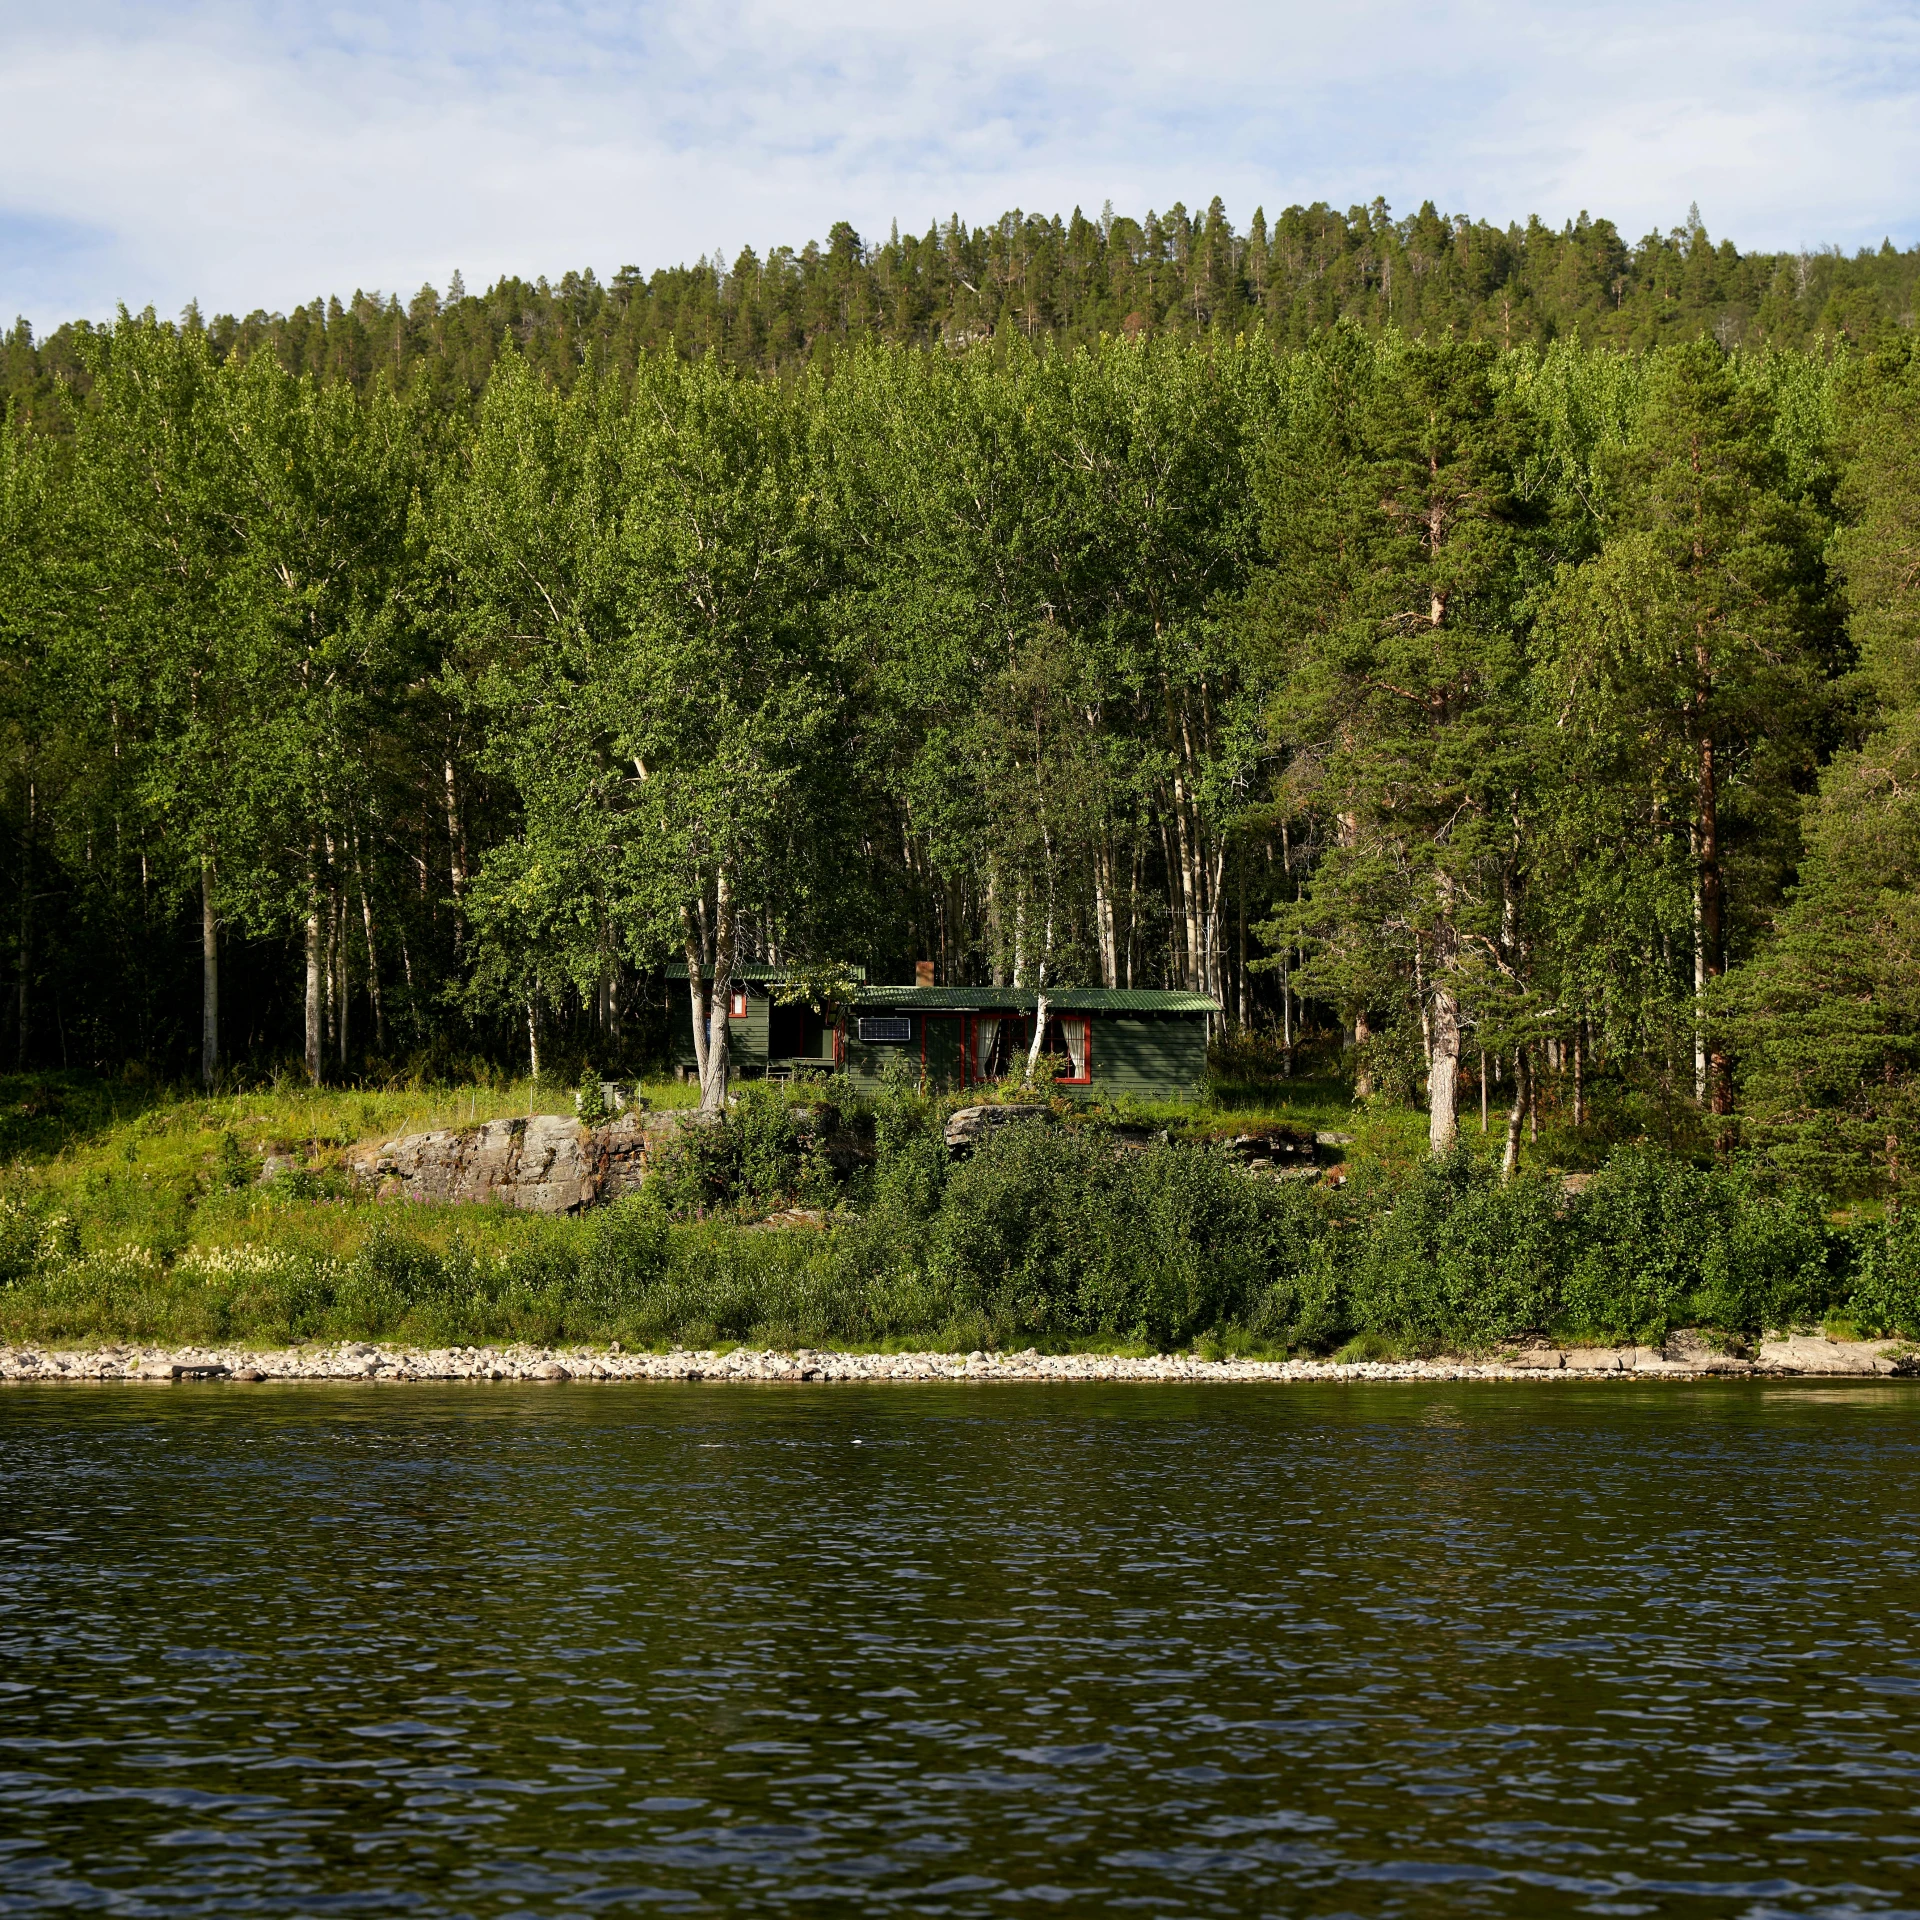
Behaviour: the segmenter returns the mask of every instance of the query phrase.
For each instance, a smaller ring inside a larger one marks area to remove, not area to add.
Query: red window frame
[[[743,986],[730,988],[729,1007],[729,1019],[744,1019],[748,1017],[748,989]]]
[[[975,1036],[979,1021],[986,1019],[996,1023],[1009,1016],[1001,1012],[966,1014],[961,1021],[961,1086],[989,1083],[976,1077],[977,1050]],[[1087,1014],[1053,1014],[1052,1023],[1064,1025],[1069,1019],[1082,1025],[1084,1042],[1081,1073],[1056,1075],[1054,1084],[1066,1086],[1088,1086],[1092,1080],[1091,1018]],[[1031,1016],[1019,1016],[1022,1049],[1031,1045],[1032,1034]],[[925,1066],[925,1042],[923,1025],[922,1055],[923,1073]]]
[[[1055,1076],[1055,1084],[1074,1086],[1090,1085],[1092,1077],[1091,1021],[1089,1016],[1081,1014],[1054,1015],[1052,1020],[1063,1028],[1070,1021],[1077,1021],[1082,1028],[1083,1047],[1080,1073]]]

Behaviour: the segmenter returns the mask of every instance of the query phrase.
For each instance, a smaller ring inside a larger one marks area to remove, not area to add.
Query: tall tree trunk
[[[1055,850],[1050,830],[1042,812],[1041,823],[1047,890],[1047,899],[1040,952],[1036,974],[1037,997],[1033,1031],[1028,1057],[1026,1078],[1029,1085],[1034,1084],[1042,1051],[1049,1012],[1048,987],[1050,966],[1056,930],[1056,891],[1054,873]]]
[[[730,1067],[728,1027],[736,934],[736,909],[730,873],[724,862],[717,867],[715,889],[713,988],[709,1006],[706,1054],[703,1065],[701,1108],[705,1112],[720,1113],[726,1110]]]
[[[1294,951],[1294,931],[1290,926],[1283,944],[1281,962],[1284,1076],[1291,1079],[1294,1069],[1293,1003],[1291,989],[1291,964]],[[1287,822],[1282,819],[1281,830],[1283,884],[1292,880],[1290,834]],[[1300,889],[1295,886],[1295,905],[1299,905]]]
[[[1461,1034],[1459,1005],[1454,983],[1458,959],[1458,937],[1454,922],[1454,888],[1451,876],[1443,872],[1438,877],[1440,915],[1433,942],[1430,1002],[1423,1003],[1429,1044],[1429,1140],[1431,1153],[1437,1157],[1450,1152],[1456,1141]]]
[[[1187,970],[1184,984],[1193,992],[1209,991],[1204,920],[1204,864],[1197,844],[1198,822],[1190,817],[1184,778],[1176,772],[1174,779],[1174,815],[1181,880],[1181,903],[1186,940]]]
[[[344,1078],[349,1056],[349,1018],[350,1012],[348,914],[346,890],[342,885],[336,896],[334,952],[338,1004],[337,1027],[338,1061]]]
[[[694,1048],[697,1080],[704,1090],[708,1075],[708,1047],[712,986],[709,970],[710,957],[703,927],[689,908],[682,907],[683,942],[688,973],[691,1027]]]
[[[1046,970],[1044,960],[1041,965],[1032,1037],[1027,1060],[1026,1079],[1029,1086],[1036,1085],[1040,1058],[1043,1051],[1045,1032],[1050,1014],[1050,1004],[1045,978]]]
[[[1246,858],[1247,850],[1243,844],[1240,850],[1236,874],[1237,912],[1237,942],[1235,976],[1236,994],[1235,1023],[1244,1032],[1248,1021]]]
[[[1723,914],[1723,880],[1718,847],[1716,770],[1714,741],[1703,728],[1698,749],[1700,949],[1703,991],[1708,991],[1724,970]],[[1730,1063],[1710,1029],[1705,1033],[1707,1094],[1714,1114],[1731,1112],[1732,1098]]]
[[[1444,975],[1436,982],[1431,1001],[1433,1050],[1429,1074],[1429,1150],[1436,1158],[1450,1152],[1456,1142],[1460,1027],[1458,1001]]]
[[[24,802],[20,838],[20,883],[18,925],[18,968],[16,1014],[16,1067],[25,1070],[28,1055],[32,930],[31,910],[33,849],[36,795],[34,782],[29,778],[25,780]]]
[[[1361,1099],[1370,1098],[1374,1090],[1372,1075],[1366,1059],[1365,1049],[1372,1036],[1366,1009],[1362,1007],[1356,1011],[1354,1018],[1354,1045],[1358,1062],[1356,1073],[1355,1096]]]
[[[1140,920],[1140,900],[1144,871],[1144,850],[1136,839],[1131,849],[1125,954],[1125,987],[1130,989],[1134,987]]]
[[[212,893],[213,865],[211,856],[203,853],[200,865],[202,955],[201,960],[202,1013],[201,1075],[204,1086],[210,1091],[215,1083],[219,1066],[219,1005],[218,924]]]
[[[1227,1001],[1224,923],[1226,844],[1224,840],[1215,845],[1211,866],[1202,871],[1205,882],[1203,990],[1220,1002],[1224,1015]],[[1201,823],[1196,815],[1196,837],[1202,834]]]
[[[1095,899],[1095,924],[1103,987],[1113,988],[1120,984],[1113,893],[1113,859],[1110,837],[1103,831],[1094,851],[1093,876]]]
[[[454,947],[457,955],[462,949],[464,934],[464,893],[467,877],[466,844],[463,819],[459,805],[454,760],[449,752],[443,759],[445,802],[449,841],[449,869],[452,900]]]
[[[384,1055],[386,1048],[386,1035],[374,916],[367,885],[358,831],[355,827],[352,841],[356,880],[359,888],[368,965],[368,987],[375,1028],[376,1048]]]
[[[526,1002],[529,1049],[530,1077],[537,1082],[541,1073],[541,1066],[536,994],[529,992]]]
[[[1522,1123],[1530,1107],[1530,1071],[1527,1049],[1517,1048],[1514,1055],[1514,1088],[1513,1101],[1508,1113],[1501,1171],[1502,1182],[1511,1180],[1517,1170],[1520,1136]]]
[[[318,880],[310,853],[307,872],[308,906],[304,930],[305,954],[305,1061],[311,1085],[320,1085],[323,1065],[321,946],[322,942]]]

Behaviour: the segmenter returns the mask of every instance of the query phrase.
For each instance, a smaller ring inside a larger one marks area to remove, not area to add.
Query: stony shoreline
[[[254,1384],[293,1382],[714,1382],[808,1384],[859,1381],[1289,1383],[1299,1381],[1412,1381],[1772,1377],[1920,1376],[1920,1351],[1899,1341],[1837,1341],[1801,1334],[1762,1342],[1749,1356],[1721,1351],[1699,1334],[1682,1333],[1660,1348],[1528,1347],[1487,1356],[1386,1361],[1204,1359],[1187,1353],[1142,1357],[1088,1354],[910,1352],[881,1354],[803,1350],[625,1352],[616,1347],[553,1348],[511,1345],[433,1349],[359,1342],[285,1348],[113,1346],[77,1350],[0,1346],[0,1383],[211,1382]]]

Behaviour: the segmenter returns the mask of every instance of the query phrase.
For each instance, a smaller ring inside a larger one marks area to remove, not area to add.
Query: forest
[[[1224,1068],[1341,1071],[1360,1097],[1423,1105],[1437,1154],[1490,1109],[1510,1168],[1544,1101],[1597,1141],[1651,1135],[1684,1152],[1726,1152],[1831,1192],[1898,1196],[1917,1091],[1914,743],[1920,720],[1920,370],[1912,351],[1913,254],[1747,259],[1691,228],[1626,249],[1606,223],[1520,229],[1299,208],[1235,236],[1217,202],[1205,217],[1006,222],[871,248],[837,227],[828,246],[655,275],[212,320],[138,317],[9,340],[0,475],[0,678],[5,744],[0,920],[9,1066],[379,1085],[487,1071],[639,1067],[664,1053],[665,965],[780,964],[816,996],[933,961],[942,982],[1189,987],[1219,999]]]

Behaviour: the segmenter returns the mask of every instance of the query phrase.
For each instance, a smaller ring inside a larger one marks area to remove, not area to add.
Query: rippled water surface
[[[16,1388],[0,1393],[0,1914],[482,1916],[648,1912],[1315,1914],[1920,1914],[1920,1389],[1717,1384],[1190,1387]]]

